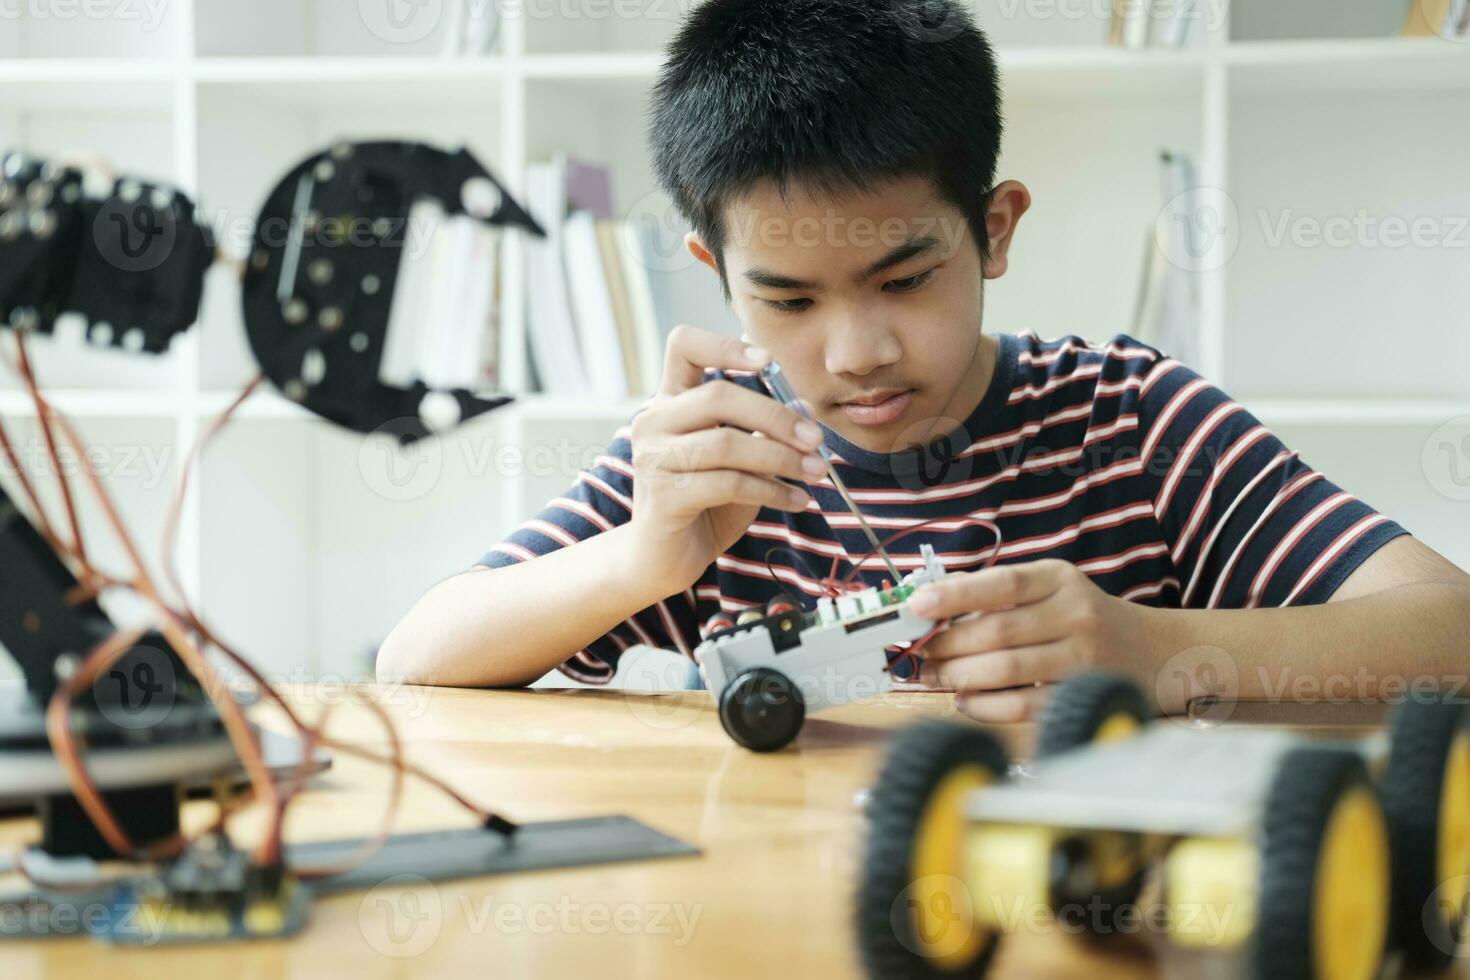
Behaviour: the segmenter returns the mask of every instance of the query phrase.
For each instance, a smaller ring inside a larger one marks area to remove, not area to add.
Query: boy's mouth
[[[901,417],[911,403],[916,389],[890,389],[839,402],[838,405],[851,421],[858,425],[869,426],[878,426],[889,425]]]

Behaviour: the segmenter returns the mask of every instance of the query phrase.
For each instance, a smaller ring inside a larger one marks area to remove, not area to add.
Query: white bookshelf
[[[1470,415],[1469,248],[1304,247],[1270,242],[1258,213],[1322,219],[1366,208],[1378,216],[1470,216],[1463,161],[1470,158],[1470,43],[1347,35],[1379,28],[1353,22],[1333,37],[1262,40],[1274,0],[1239,0],[1231,16],[1197,49],[1125,51],[1102,46],[1103,24],[1091,18],[1026,18],[1027,4],[979,0],[977,14],[1001,52],[1009,124],[1000,176],[1025,180],[1037,199],[1017,238],[1011,272],[987,292],[986,330],[1105,336],[1128,330],[1144,232],[1160,205],[1154,154],[1165,146],[1193,153],[1206,184],[1224,188],[1241,212],[1241,243],[1231,262],[1205,276],[1204,350],[1195,367],[1244,402],[1333,478],[1396,517],[1461,564],[1470,565],[1464,505],[1382,461],[1418,448],[1447,421]],[[50,154],[82,147],[101,149],[123,170],[174,181],[197,197],[206,213],[248,223],[274,181],[300,158],[338,138],[393,136],[468,147],[518,194],[527,164],[561,148],[612,165],[616,207],[628,210],[655,190],[645,150],[644,102],[676,23],[666,18],[524,17],[504,21],[495,54],[468,61],[438,56],[444,25],[402,44],[373,35],[356,0],[172,0],[156,30],[130,23],[0,22],[0,145]],[[559,461],[595,451],[639,404],[529,395],[426,451],[441,475],[421,495],[393,500],[372,486],[377,451],[267,390],[254,397],[206,460],[182,528],[179,557],[186,584],[219,627],[272,671],[362,672],[369,649],[423,588],[463,567],[576,475]],[[36,344],[39,368],[59,405],[112,444],[163,445],[176,467],[199,430],[253,370],[239,319],[237,286],[222,269],[211,274],[202,323],[161,359],[80,350],[74,338]],[[513,238],[505,249],[502,368],[509,391],[527,386],[522,249]],[[153,537],[167,494],[154,486],[118,488],[144,539]],[[731,324],[712,277],[695,267],[686,272],[711,324]],[[24,421],[33,414],[22,392],[0,384],[0,415]],[[1305,375],[1291,366],[1309,355],[1322,372]],[[539,452],[559,460],[547,470],[528,461]]]

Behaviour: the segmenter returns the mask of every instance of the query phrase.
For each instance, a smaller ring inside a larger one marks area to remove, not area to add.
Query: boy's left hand
[[[945,632],[938,634],[923,648],[922,680],[931,686],[955,689],[962,711],[983,722],[1002,723],[1034,719],[1049,693],[1048,686],[1079,672],[1100,666],[1136,675],[1148,634],[1144,622],[1149,608],[1106,594],[1070,562],[1044,559],[1033,563],[1002,565],[975,572],[954,573],[916,593],[910,603],[915,613],[931,618],[956,617]]]

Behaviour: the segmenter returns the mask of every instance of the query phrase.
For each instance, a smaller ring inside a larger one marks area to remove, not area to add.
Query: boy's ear
[[[984,263],[983,275],[986,280],[1002,277],[1008,268],[1008,250],[1019,221],[1030,207],[1031,197],[1029,190],[1020,181],[1008,180],[997,185],[992,192],[990,205],[986,220],[986,233],[989,241],[990,255]]]
[[[719,275],[718,265],[713,255],[704,244],[696,232],[691,231],[686,234],[685,243],[687,249],[693,257]]]

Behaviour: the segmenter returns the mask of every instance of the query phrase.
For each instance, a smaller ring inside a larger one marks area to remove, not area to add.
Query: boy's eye
[[[932,279],[938,267],[935,267],[913,276],[889,281],[884,288],[894,292],[911,292],[923,286]]]
[[[778,312],[787,313],[798,313],[809,307],[812,301],[806,298],[779,300],[760,300],[765,304]]]

